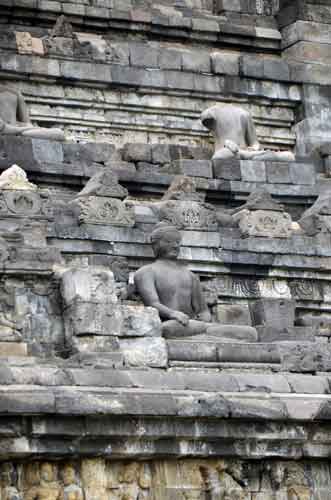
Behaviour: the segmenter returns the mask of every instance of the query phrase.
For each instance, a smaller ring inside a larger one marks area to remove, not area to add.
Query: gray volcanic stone
[[[158,68],[158,51],[147,45],[138,44],[130,45],[130,61],[132,66],[140,66],[146,68]]]
[[[121,337],[161,337],[161,323],[159,315],[156,309],[139,305],[126,305],[120,305],[120,310],[122,318],[121,331]]]
[[[64,156],[63,161],[70,163],[74,162],[95,163],[93,162],[104,164],[116,159],[117,154],[115,146],[108,143],[104,143],[99,142],[95,143],[88,143],[84,144],[78,143],[63,143],[63,154]]]
[[[219,395],[202,395],[198,398],[180,398],[178,402],[179,407],[178,410],[178,415],[182,417],[210,417],[212,416],[220,418],[225,418],[229,416],[229,405],[225,398]]]
[[[215,52],[211,54],[211,60],[212,72],[218,74],[235,75],[239,75],[239,62],[240,56],[237,54]]]
[[[250,182],[258,182],[256,183],[266,182],[267,178],[266,177],[266,167],[264,161],[246,160],[241,160],[240,164],[241,170],[241,177],[243,181]]]
[[[267,181],[270,183],[283,183],[288,184],[294,182],[290,175],[289,163],[271,162],[266,162],[266,167]]]
[[[137,366],[166,367],[168,362],[168,355],[165,340],[162,338],[154,338],[148,337],[146,338],[142,338],[120,339],[120,347],[122,352],[123,352],[125,363],[130,366]]]
[[[180,51],[172,49],[164,48],[163,47],[159,54],[158,59],[158,64],[161,69],[174,70],[180,70],[182,66],[182,55]]]
[[[199,342],[192,340],[193,341],[184,340],[186,341],[176,340],[167,340],[169,359],[171,360],[209,362],[217,362],[217,345],[212,342]]]
[[[295,317],[295,304],[293,300],[287,299],[261,299],[256,301],[250,302],[250,310],[253,324],[257,326],[270,326],[276,329],[280,329],[293,326]]]
[[[283,420],[288,418],[288,412],[286,406],[283,402],[279,401],[273,401],[254,399],[249,399],[244,402],[240,401],[232,400],[230,403],[230,414],[232,418],[249,419],[254,419]]]
[[[151,145],[147,144],[135,143],[129,143],[124,146],[123,151],[123,160],[130,162],[143,162],[152,163],[152,149]]]
[[[179,160],[172,163],[177,167],[179,167],[180,171],[183,175],[187,175],[197,177],[213,178],[212,166],[212,162],[208,160]]]
[[[242,176],[241,171],[240,160],[236,159],[222,160],[218,160],[216,159],[212,161],[213,165],[213,169],[214,177],[218,179],[233,180],[241,180]]]
[[[208,52],[199,51],[195,50],[195,52],[182,50],[182,66],[183,70],[197,72],[210,72],[211,68],[210,57]]]
[[[299,345],[280,346],[282,363],[282,369],[286,371],[302,373],[328,372],[331,371],[331,348],[329,344],[323,344],[315,342],[316,343],[303,343]]]

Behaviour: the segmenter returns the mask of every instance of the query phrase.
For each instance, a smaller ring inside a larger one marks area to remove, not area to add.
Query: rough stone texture
[[[125,363],[130,366],[140,366],[163,367],[167,366],[167,362],[168,358],[166,346],[164,339],[160,338],[148,338],[136,339],[120,339],[120,346],[124,355]]]

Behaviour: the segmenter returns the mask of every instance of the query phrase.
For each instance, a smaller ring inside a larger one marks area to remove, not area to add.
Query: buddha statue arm
[[[179,311],[174,310],[168,307],[161,303],[158,293],[155,286],[155,282],[154,275],[152,270],[143,269],[136,272],[134,280],[137,290],[141,297],[145,306],[149,306],[153,307],[157,309],[161,318],[167,320],[175,320],[183,325],[187,325],[189,321],[189,317],[185,314]]]

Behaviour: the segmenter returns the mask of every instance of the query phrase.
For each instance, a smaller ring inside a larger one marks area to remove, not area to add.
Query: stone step
[[[188,340],[167,340],[169,361],[175,361],[201,363],[210,363],[218,365],[222,365],[225,363],[235,363],[272,365],[281,363],[281,355],[285,344],[285,349],[296,346],[298,342],[307,342],[306,338],[298,336],[294,341],[294,336],[287,338],[283,331],[277,335],[280,335],[279,342],[249,343],[233,343],[229,342],[196,340],[192,339]],[[260,327],[264,331],[267,327]],[[275,333],[275,329],[269,328]]]

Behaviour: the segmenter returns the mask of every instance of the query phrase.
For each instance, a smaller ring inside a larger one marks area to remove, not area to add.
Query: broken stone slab
[[[88,268],[73,268],[64,270],[61,276],[61,291],[66,308],[78,302],[88,303],[109,304],[116,304],[117,302],[116,287],[113,273],[109,270],[102,267],[92,266]]]
[[[120,348],[123,353],[125,364],[129,366],[146,366],[162,368],[168,366],[168,356],[166,343],[163,338],[154,338],[149,337],[145,338],[135,338],[127,339],[119,338]]]
[[[158,313],[156,309],[152,307],[146,307],[138,304],[132,305],[123,304],[120,306],[121,322],[120,337],[161,337],[162,334],[161,329],[161,321]]]
[[[108,336],[120,336],[122,325],[122,316],[119,307],[110,302],[106,303],[90,302],[77,302],[65,308],[64,317],[66,328],[66,334],[67,340],[72,339],[77,336],[95,335]]]
[[[299,344],[295,343],[292,345],[284,344],[279,346],[281,357],[282,370],[285,371],[303,373],[327,372],[331,371],[331,346],[328,344],[318,342],[310,343],[303,342]]]

